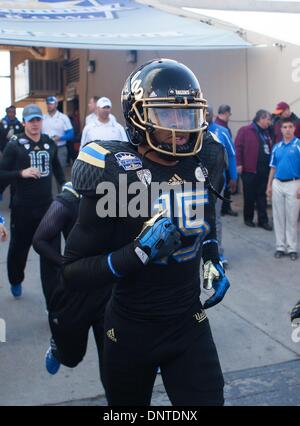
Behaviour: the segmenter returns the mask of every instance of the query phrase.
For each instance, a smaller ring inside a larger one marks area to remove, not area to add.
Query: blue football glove
[[[299,300],[292,310],[291,313],[291,321],[292,323],[295,319],[298,322],[300,322],[300,300]]]
[[[204,281],[203,285],[205,289],[210,290],[214,288],[215,292],[204,304],[204,309],[210,308],[222,301],[230,285],[229,281],[225,274],[224,270],[221,264],[215,263],[211,261],[207,261],[204,265],[203,270],[204,268]]]
[[[146,264],[150,261],[163,258],[168,256],[175,252],[181,245],[180,235],[175,226],[170,220],[169,218],[162,217],[164,212],[160,212],[148,221],[145,224],[141,232],[135,240],[135,252],[142,262]]]

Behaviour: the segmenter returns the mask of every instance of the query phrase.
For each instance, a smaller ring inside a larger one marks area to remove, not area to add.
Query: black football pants
[[[116,313],[109,302],[105,316],[103,366],[103,377],[108,403],[112,406],[150,406],[154,382],[157,374],[157,368],[160,367],[165,388],[172,404],[184,406],[217,405],[223,405],[223,377],[217,353],[208,321],[200,303],[187,313],[170,321],[165,322],[141,321],[130,320]]]
[[[39,224],[49,207],[49,204],[38,207],[12,206],[11,217],[10,229],[11,233],[7,261],[8,278],[11,285],[14,285],[22,283],[24,279],[24,272],[29,251],[32,244],[34,234]],[[42,269],[43,258],[40,258],[40,264]]]
[[[111,284],[96,290],[82,291],[70,291],[65,289],[62,279],[59,284],[54,290],[49,303],[49,323],[53,339],[57,348],[55,355],[63,365],[73,368],[79,364],[83,359],[87,349],[89,331],[92,327],[98,351],[99,363],[102,366],[101,359],[103,352],[103,327],[105,307],[110,296],[112,286]]]

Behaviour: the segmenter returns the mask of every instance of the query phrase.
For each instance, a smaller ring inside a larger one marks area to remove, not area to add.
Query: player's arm
[[[15,142],[11,140],[6,146],[4,150],[3,155],[0,161],[0,179],[1,185],[4,181],[8,184],[12,183],[15,180],[21,177],[21,170],[18,170],[16,165],[17,155],[17,149]]]
[[[57,265],[62,265],[63,261],[63,257],[60,251],[60,239],[61,233],[67,223],[70,219],[67,208],[61,203],[55,200],[50,206],[39,225],[35,233],[33,240],[33,247],[38,254],[49,260]]]
[[[219,192],[221,191],[224,185],[224,171],[226,167],[226,160],[225,162],[226,152],[224,146],[221,144],[216,136],[209,131],[205,136],[203,143],[203,147],[198,155],[199,160],[207,170],[208,172],[209,179],[214,188]]]
[[[52,165],[53,173],[57,181],[60,185],[63,185],[66,181],[63,169],[58,158],[58,151],[56,145],[54,148],[54,152],[52,160]]]
[[[140,234],[121,247],[115,247],[117,218],[98,218],[96,212],[97,199],[84,196],[81,201],[79,217],[78,222],[72,230],[67,240],[64,257],[63,275],[66,284],[75,289],[85,289],[91,287],[98,287],[112,283],[131,273],[143,268],[151,261],[170,255],[180,247],[180,235],[169,219],[161,217],[153,218],[152,222],[147,224]],[[98,252],[98,255],[91,255]]]
[[[224,269],[219,257],[218,244],[216,232],[215,198],[209,191],[209,201],[205,208],[205,220],[208,224],[210,228],[210,231],[204,240],[202,253],[204,274],[204,287],[208,290],[214,290],[214,293],[205,303],[203,308],[207,309],[221,302],[230,286],[228,278],[226,277]],[[223,175],[224,168],[224,157],[220,156],[215,164],[215,168],[221,172],[221,170]]]

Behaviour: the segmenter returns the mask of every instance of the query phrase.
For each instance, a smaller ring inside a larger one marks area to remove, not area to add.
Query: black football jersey
[[[114,141],[107,142],[93,142],[83,148],[74,164],[72,172],[72,182],[75,189],[83,195],[81,203],[78,222],[73,229],[67,241],[65,252],[65,265],[74,265],[73,285],[92,286],[106,286],[108,280],[115,281],[112,300],[113,306],[121,312],[141,318],[169,318],[184,312],[199,298],[200,292],[199,270],[201,257],[218,261],[218,250],[215,227],[215,200],[204,181],[201,164],[198,156],[184,158],[174,166],[164,166],[143,157],[130,144]],[[161,210],[165,211],[180,232],[182,245],[177,251],[167,258],[153,262],[141,267],[119,280],[107,274],[107,255],[133,241],[141,231],[145,222]],[[199,206],[200,215],[192,215],[194,206]],[[162,183],[162,191],[157,192],[152,188]],[[106,217],[100,217],[106,209],[110,214]],[[140,197],[134,192],[135,186],[139,188]]]
[[[13,136],[6,146],[0,161],[0,189],[3,190],[9,183],[14,185],[13,205],[20,206],[29,206],[33,207],[48,204],[52,201],[52,177],[53,173],[61,185],[65,180],[64,175],[57,156],[57,148],[54,142],[46,135],[42,134],[40,139],[37,143],[33,141],[24,134]],[[20,171],[30,167],[36,167],[40,172],[41,176],[39,179],[29,178],[21,178]]]

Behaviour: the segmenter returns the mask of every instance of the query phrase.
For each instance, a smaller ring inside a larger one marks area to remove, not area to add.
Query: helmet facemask
[[[155,151],[168,156],[175,157],[183,157],[195,155],[201,150],[204,131],[206,130],[207,126],[205,119],[207,108],[207,101],[201,97],[197,98],[192,95],[163,98],[149,98],[137,99],[132,105],[132,110],[130,115],[130,119],[135,127],[143,131],[148,145]]]

